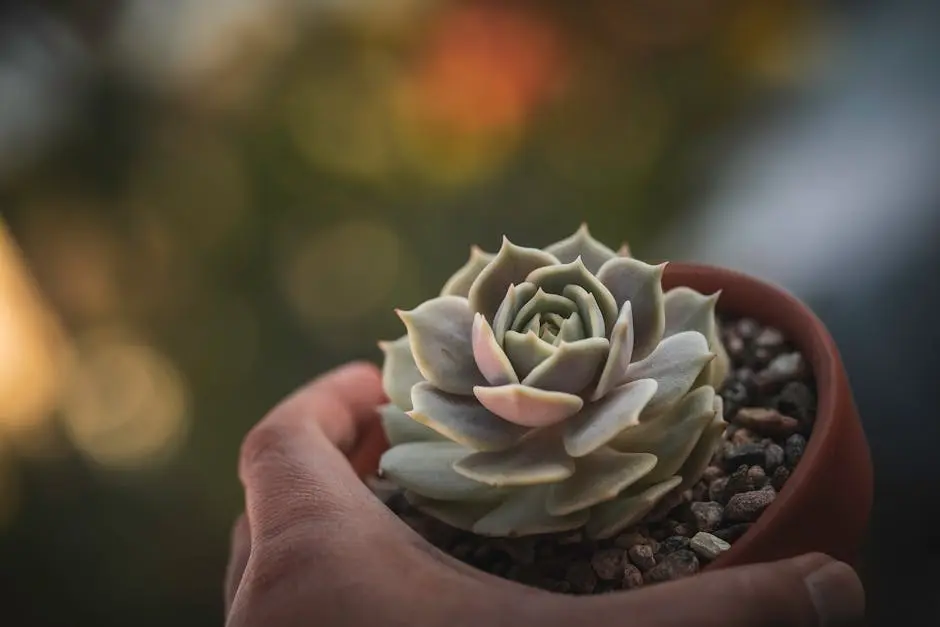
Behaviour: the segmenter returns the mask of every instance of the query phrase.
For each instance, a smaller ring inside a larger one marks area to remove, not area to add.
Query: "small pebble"
[[[726,520],[733,522],[752,522],[757,519],[764,510],[774,501],[776,494],[772,489],[766,489],[757,490],[736,494],[730,498],[724,512]]]
[[[725,338],[723,343],[728,354],[734,359],[740,359],[744,354],[746,350],[746,345],[743,339],[737,335],[730,335]]]
[[[800,461],[804,453],[806,444],[806,440],[801,434],[795,434],[787,438],[784,449],[785,451],[786,463],[792,468]]]
[[[746,427],[731,425],[728,430],[734,429],[730,437],[730,442],[734,445],[741,445],[761,440],[758,434]]]
[[[696,523],[696,528],[700,531],[706,531],[710,532],[718,528],[722,520],[724,508],[719,502],[693,502],[690,507]]]
[[[744,465],[740,465],[729,477],[723,494],[726,499],[729,499],[735,495],[741,493],[751,491],[755,489],[750,482],[749,475],[750,466]]]
[[[755,346],[772,349],[781,347],[784,343],[785,339],[782,333],[778,330],[771,327],[766,327],[755,337],[754,342]]]
[[[749,468],[747,472],[747,481],[751,489],[759,489],[764,487],[768,482],[768,478],[763,468],[755,465]]]
[[[699,569],[699,561],[695,553],[690,550],[679,550],[663,557],[662,561],[647,572],[644,577],[647,582],[661,582],[679,579],[697,573]]]
[[[643,544],[639,544],[632,547],[628,550],[629,561],[636,566],[642,571],[646,571],[655,566],[656,562],[653,549],[649,545]]]
[[[708,495],[708,484],[704,481],[700,481],[695,484],[692,489],[692,493],[690,497],[690,501],[703,501]]]
[[[610,581],[624,578],[624,568],[627,563],[627,559],[626,552],[622,549],[613,548],[599,551],[594,554],[591,560],[591,565],[597,576],[602,580]]]
[[[741,404],[747,402],[750,395],[745,384],[739,381],[730,381],[721,392],[721,395],[728,408],[735,409],[741,406]]]
[[[641,587],[644,582],[642,573],[635,565],[627,563],[624,568],[624,576],[622,582],[622,587],[625,589],[631,589]]]
[[[725,476],[725,470],[721,466],[715,465],[710,465],[704,470],[702,478],[704,482],[710,483],[716,478]]]
[[[760,390],[765,392],[802,375],[805,371],[805,364],[802,355],[797,352],[783,354],[773,359],[765,369],[758,373],[756,378],[757,384]]]
[[[726,468],[733,469],[738,467],[743,464],[750,466],[757,465],[765,463],[766,457],[765,447],[757,442],[736,445],[731,447],[725,452],[725,462]]]
[[[785,452],[782,446],[775,443],[770,443],[765,450],[765,456],[764,467],[767,472],[774,472],[779,467],[783,465],[785,461]]]
[[[730,544],[724,540],[710,533],[704,532],[698,532],[690,541],[689,548],[697,554],[701,558],[709,561],[713,560],[719,555],[730,548]]]
[[[676,535],[665,538],[663,542],[660,543],[660,554],[668,554],[679,550],[689,548],[690,540],[688,537],[680,535]]]
[[[796,419],[781,413],[773,409],[758,407],[745,407],[738,410],[733,419],[734,423],[755,433],[776,438],[785,438],[797,432],[800,427],[800,422]]]
[[[725,492],[729,478],[727,477],[722,477],[713,481],[710,485],[708,494],[711,501],[714,501],[722,504],[726,502]]]
[[[535,560],[535,543],[533,539],[525,537],[524,538],[506,539],[497,539],[493,542],[495,548],[505,553],[511,558],[513,562],[521,564],[532,564]]]
[[[649,544],[650,540],[647,536],[637,531],[628,531],[617,536],[614,540],[614,545],[619,548],[628,549],[640,544]]]
[[[799,381],[791,381],[784,386],[774,401],[774,404],[778,410],[799,420],[804,428],[811,428],[816,409],[816,397],[808,385]]]
[[[756,320],[746,317],[742,317],[734,324],[734,332],[743,339],[748,340],[754,339],[759,333],[761,329],[761,325]]]
[[[567,570],[565,578],[574,592],[585,594],[592,592],[597,584],[597,577],[590,563],[586,561],[576,561],[571,564]]]
[[[771,480],[771,486],[778,492],[782,489],[786,482],[789,478],[790,472],[788,468],[784,466],[780,466],[775,470]]]

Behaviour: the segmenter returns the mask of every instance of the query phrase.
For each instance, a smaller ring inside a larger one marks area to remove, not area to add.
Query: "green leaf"
[[[619,257],[606,262],[598,272],[597,277],[612,295],[618,308],[626,302],[631,302],[634,327],[634,343],[632,359],[637,360],[645,358],[653,351],[662,338],[665,325],[664,299],[661,281],[666,264],[653,266],[632,258]]]
[[[533,297],[525,304],[519,310],[511,326],[512,330],[519,332],[524,332],[526,325],[534,315],[544,313],[556,313],[566,317],[577,311],[576,305],[569,299],[561,295],[548,293],[539,288]]]
[[[455,394],[470,394],[473,387],[486,382],[475,362],[472,345],[473,314],[466,299],[454,296],[443,296],[426,301],[411,311],[397,311],[407,329],[411,350],[418,369],[425,379],[444,391]]]
[[[707,338],[709,348],[717,357],[705,367],[700,378],[703,383],[718,387],[724,382],[730,367],[729,359],[721,341],[716,316],[716,306],[720,296],[720,291],[706,296],[690,288],[682,286],[668,291],[664,297],[665,321],[665,337],[689,330],[697,331]]]
[[[504,237],[502,245],[495,258],[483,269],[470,288],[468,296],[470,307],[473,311],[481,313],[489,320],[493,319],[511,284],[519,285],[533,271],[539,268],[557,264],[557,259],[549,253],[536,249],[517,246]]]
[[[625,489],[637,482],[651,471],[657,462],[656,456],[648,453],[621,453],[608,448],[603,448],[585,457],[577,459],[574,474],[567,480],[552,486],[546,505],[550,515],[562,516],[586,509],[616,497]]]
[[[514,446],[529,430],[507,421],[489,411],[475,398],[448,394],[437,389],[429,383],[419,383],[412,390],[414,409],[407,415],[449,439],[475,450],[486,451],[502,450]]]
[[[465,477],[496,487],[510,487],[534,485],[562,481],[569,478],[575,470],[575,463],[566,453],[557,438],[549,437],[535,437],[524,440],[517,446],[504,451],[473,453],[455,463],[454,470]]]
[[[681,490],[691,487],[699,480],[710,463],[728,424],[723,420],[723,401],[721,395],[715,394],[713,407],[715,414],[712,420],[705,429],[692,451],[688,456],[678,473],[682,478]]]
[[[627,429],[639,424],[639,416],[656,391],[658,385],[654,379],[640,379],[614,389],[608,396],[589,404],[575,417],[567,423],[564,438],[565,449],[574,457],[584,457],[610,442]]]
[[[453,501],[444,501],[429,499],[415,493],[406,491],[404,494],[407,501],[418,510],[455,528],[470,532],[475,522],[484,516],[499,504],[499,500],[469,501],[465,502]]]
[[[518,285],[510,285],[504,299],[498,309],[492,325],[495,337],[498,343],[502,344],[506,333],[510,330],[519,311],[536,293],[538,288],[529,282]]]
[[[496,340],[492,329],[482,314],[476,313],[474,317],[472,332],[472,349],[475,362],[479,370],[490,385],[500,385],[519,382],[512,364]]]
[[[408,336],[405,335],[395,341],[378,343],[384,355],[382,375],[383,390],[392,402],[406,412],[412,408],[411,399],[411,390],[412,386],[425,380],[419,371],[412,353]]]
[[[596,273],[601,266],[608,260],[617,256],[615,252],[602,243],[592,237],[586,224],[582,224],[580,228],[572,235],[545,248],[546,251],[554,255],[562,263],[570,263],[580,257],[588,270],[592,273]]]
[[[697,389],[684,398],[674,409],[624,430],[612,443],[613,448],[622,452],[648,452],[657,456],[658,462],[656,467],[643,481],[651,483],[661,481],[677,473],[690,454],[705,428],[715,416],[714,389],[708,386]]]
[[[587,510],[560,517],[551,516],[544,507],[550,487],[545,485],[539,485],[518,489],[513,492],[498,506],[476,522],[473,528],[474,533],[485,536],[510,537],[562,532],[575,529],[584,525],[588,518]]]
[[[657,502],[681,483],[681,477],[676,476],[657,484],[641,489],[628,489],[616,498],[598,505],[590,510],[590,517],[586,526],[586,534],[593,539],[604,539],[612,537],[628,527],[638,522],[651,511]]]
[[[559,344],[555,352],[530,372],[521,382],[525,385],[539,389],[577,394],[583,392],[593,381],[607,355],[609,344],[607,338],[587,338],[576,342]]]
[[[583,407],[583,401],[579,396],[555,391],[548,391],[521,384],[511,384],[497,387],[478,386],[474,389],[474,393],[480,404],[494,414],[511,423],[531,428],[539,428],[555,424],[577,413]]]
[[[664,339],[649,356],[642,360],[631,364],[627,372],[628,380],[651,378],[657,380],[658,386],[656,394],[648,405],[648,410],[651,414],[662,410],[676,402],[688,392],[706,364],[715,357],[709,350],[705,337],[695,331],[686,331]]]
[[[379,466],[382,475],[401,487],[431,499],[450,501],[478,500],[492,497],[493,488],[465,477],[453,470],[453,464],[471,452],[467,448],[453,442],[411,442],[392,447],[382,455]]]
[[[619,316],[610,336],[610,350],[594,391],[591,395],[591,400],[597,400],[605,396],[612,389],[627,381],[627,374],[631,359],[634,341],[631,303],[627,301],[623,305]]]
[[[495,254],[485,252],[476,246],[472,246],[468,261],[454,274],[450,277],[443,287],[440,296],[454,296],[467,297],[471,286],[473,282],[487,265],[495,258]]]
[[[417,441],[447,441],[444,437],[435,431],[417,422],[395,405],[389,404],[378,407],[385,434],[391,446]]]
[[[559,328],[558,335],[554,339],[554,343],[557,345],[561,343],[572,343],[586,338],[585,327],[579,314],[575,312],[568,318],[562,322]]]
[[[556,351],[556,347],[539,338],[533,331],[523,334],[513,331],[508,331],[505,336],[503,348],[517,375],[524,378],[537,366],[548,358]]]
[[[585,266],[581,259],[577,259],[571,263],[544,267],[534,270],[527,276],[526,281],[532,283],[541,288],[546,292],[554,294],[564,294],[567,287],[572,286],[579,286],[594,296],[605,323],[604,338],[611,331],[618,312],[618,306],[611,292]],[[581,315],[583,319],[588,320],[588,313],[582,310]]]

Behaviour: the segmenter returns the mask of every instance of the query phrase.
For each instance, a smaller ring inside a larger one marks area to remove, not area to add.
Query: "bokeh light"
[[[57,404],[66,353],[64,337],[53,315],[45,306],[38,291],[33,284],[5,225],[0,220],[0,356],[0,438],[24,437],[44,424]]]
[[[62,410],[62,418],[67,431],[76,447],[94,461],[106,467],[118,469],[135,469],[166,460],[178,447],[186,434],[190,417],[189,392],[182,377],[174,364],[157,350],[126,332],[102,331],[81,339],[77,344],[77,358],[66,384]]]

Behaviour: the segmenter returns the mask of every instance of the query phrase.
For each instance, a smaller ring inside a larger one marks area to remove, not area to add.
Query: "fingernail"
[[[820,627],[839,627],[857,625],[864,617],[865,602],[863,589],[860,580],[850,566],[842,562],[831,561],[804,578],[804,582],[807,588],[818,615]]]

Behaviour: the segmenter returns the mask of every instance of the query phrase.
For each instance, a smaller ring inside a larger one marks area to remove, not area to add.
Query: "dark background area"
[[[242,435],[284,394],[326,369],[353,358],[380,359],[376,341],[402,334],[393,307],[410,307],[434,294],[475,244],[495,251],[503,234],[536,247],[560,239],[583,222],[612,247],[626,239],[636,256],[717,262],[777,281],[807,300],[826,322],[843,351],[876,462],[876,503],[865,567],[873,624],[934,624],[939,614],[931,576],[940,548],[933,498],[940,486],[937,415],[940,192],[935,166],[940,160],[940,13],[932,2],[814,2],[795,0],[606,0],[533,2],[329,0],[26,0],[0,3],[0,608],[20,625],[221,625],[221,583],[231,522],[242,506],[234,465]]]

